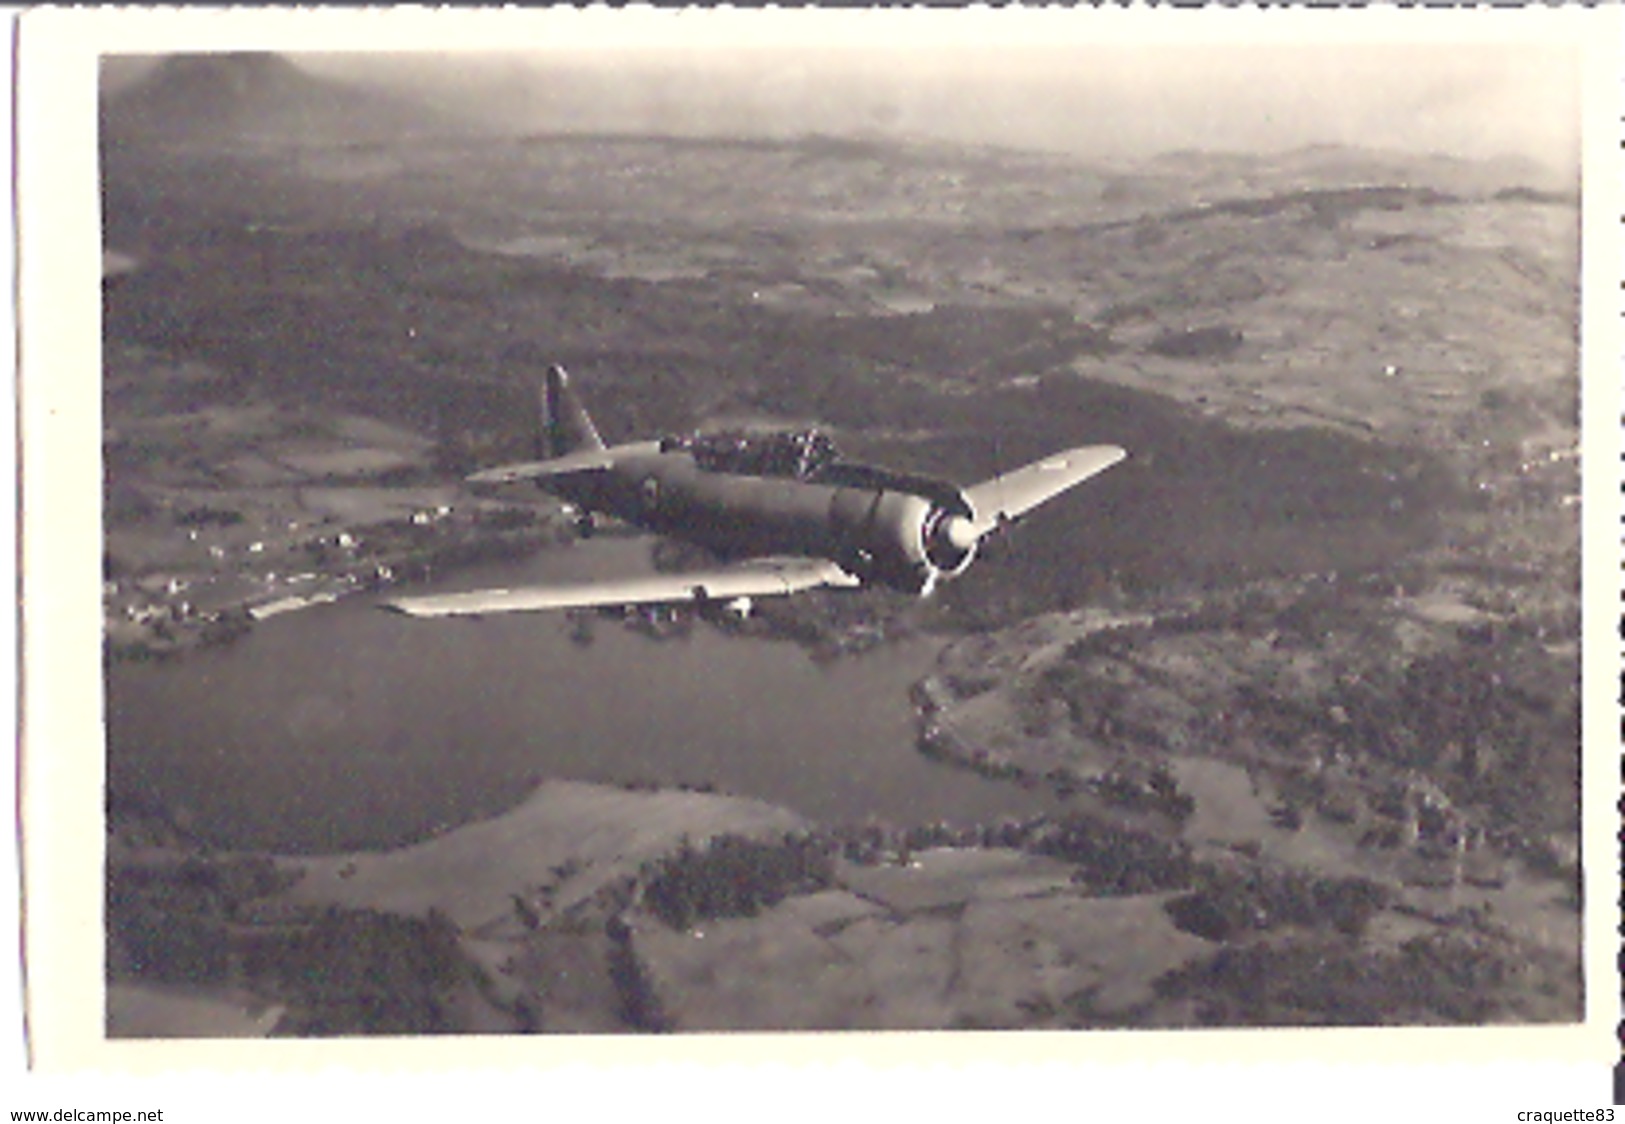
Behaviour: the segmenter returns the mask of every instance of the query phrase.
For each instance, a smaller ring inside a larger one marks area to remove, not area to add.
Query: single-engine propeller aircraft
[[[577,583],[399,598],[385,606],[418,617],[648,604],[749,605],[749,599],[817,588],[877,584],[920,595],[968,568],[982,539],[1045,501],[1110,467],[1127,455],[1118,446],[1075,447],[964,490],[940,479],[846,461],[821,431],[723,431],[606,447],[561,367],[551,366],[539,384],[538,460],[481,471],[467,478],[476,485],[531,481],[577,508],[586,533],[594,513],[606,514],[655,533],[700,546],[722,560],[711,569]]]

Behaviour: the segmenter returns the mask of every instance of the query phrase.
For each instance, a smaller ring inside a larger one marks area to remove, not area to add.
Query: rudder
[[[561,365],[552,365],[538,382],[538,425],[536,433],[536,452],[539,459],[549,460],[584,449],[604,449],[605,445],[585,408],[570,386],[568,374]]]

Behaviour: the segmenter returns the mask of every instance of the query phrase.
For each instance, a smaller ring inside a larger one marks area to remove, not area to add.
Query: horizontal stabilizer
[[[650,575],[597,582],[531,586],[515,589],[494,589],[419,597],[407,597],[384,603],[381,607],[416,617],[475,616],[487,614],[646,604],[727,602],[742,597],[778,596],[825,586],[855,587],[860,581],[831,561],[807,558],[770,558],[704,571]]]
[[[658,442],[647,442],[633,445],[623,445],[607,449],[585,449],[559,457],[540,461],[516,463],[483,470],[466,477],[467,482],[475,484],[501,484],[574,475],[582,473],[607,470],[614,467],[619,456],[644,455],[658,452]]]
[[[1061,452],[967,489],[965,493],[975,512],[974,530],[978,538],[1004,523],[1015,520],[1034,507],[1092,477],[1127,457],[1126,450],[1116,446],[1088,446]]]

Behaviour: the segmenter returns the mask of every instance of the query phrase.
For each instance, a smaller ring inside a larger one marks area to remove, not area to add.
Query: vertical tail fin
[[[605,445],[585,408],[570,387],[568,375],[561,366],[552,365],[538,383],[538,427],[536,433],[536,455],[543,460],[551,459],[584,449],[603,449]]]

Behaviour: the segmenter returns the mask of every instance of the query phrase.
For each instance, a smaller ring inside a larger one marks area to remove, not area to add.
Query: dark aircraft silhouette
[[[658,603],[749,604],[749,599],[816,588],[877,584],[920,595],[968,568],[982,539],[1047,500],[1108,468],[1127,455],[1115,445],[1072,448],[965,490],[939,479],[842,460],[829,436],[817,430],[707,433],[606,447],[560,366],[549,369],[540,388],[539,460],[478,472],[467,479],[478,484],[528,480],[576,506],[587,530],[594,512],[607,514],[647,530],[702,547],[724,561],[707,570],[566,584],[400,598],[386,607],[419,617]]]

